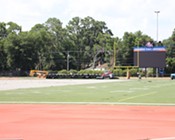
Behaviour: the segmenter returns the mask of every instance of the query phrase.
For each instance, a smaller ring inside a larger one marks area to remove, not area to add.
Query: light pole
[[[157,36],[156,34],[157,38],[157,44],[158,42],[158,13],[159,15],[160,11],[155,11],[155,12],[157,15],[157,24],[156,22],[157,26]]]
[[[157,45],[158,43],[158,13],[159,15],[160,11],[155,11],[155,12],[157,15]],[[156,77],[159,77],[159,68],[156,68]]]

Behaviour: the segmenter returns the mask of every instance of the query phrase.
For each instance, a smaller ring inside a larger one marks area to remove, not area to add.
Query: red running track
[[[175,137],[175,106],[130,106],[108,105],[43,105],[21,104],[0,104],[0,140],[6,139],[19,138],[26,140],[138,140],[152,138],[156,138]]]

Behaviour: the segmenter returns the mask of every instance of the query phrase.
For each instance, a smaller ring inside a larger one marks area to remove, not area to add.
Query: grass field
[[[14,90],[0,91],[0,103],[79,103],[86,104],[90,103],[95,104],[145,104],[152,105],[150,104],[169,105],[175,105],[175,81],[167,79],[148,79],[138,80],[128,80],[120,82],[93,84],[80,85],[64,86],[50,87],[40,88],[20,89]]]

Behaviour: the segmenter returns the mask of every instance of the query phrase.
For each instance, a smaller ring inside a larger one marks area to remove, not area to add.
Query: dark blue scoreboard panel
[[[143,68],[151,67],[156,68],[162,68],[166,67],[166,51],[165,47],[135,47],[133,51],[134,51],[134,65]]]

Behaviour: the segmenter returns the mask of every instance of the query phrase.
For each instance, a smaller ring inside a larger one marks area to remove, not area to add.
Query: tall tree
[[[7,35],[6,23],[2,22],[0,22],[0,59],[1,57],[0,62],[0,71],[3,70],[5,70],[7,68],[7,64],[6,61],[7,63],[6,57],[6,53],[4,51],[4,42]]]
[[[7,36],[7,30],[6,26],[7,24],[3,22],[0,22],[0,40],[1,40]]]
[[[21,68],[20,59],[20,45],[19,45],[20,43],[19,36],[18,36],[21,31],[21,27],[15,23],[11,22],[10,22],[6,24],[6,30],[4,29],[6,32],[6,37],[4,41],[4,51],[6,54],[7,63],[7,67],[14,69],[19,69]]]
[[[82,39],[83,37],[81,33],[82,33],[81,23],[81,19],[79,17],[75,17],[70,21],[69,21],[68,25],[66,27],[69,37],[72,42],[73,47],[72,45],[69,49],[69,51],[74,52],[70,55],[73,57],[73,62],[76,67],[76,69],[79,69],[77,70],[81,69],[81,59],[83,51],[84,44],[83,43]]]
[[[75,17],[69,22],[67,28],[69,35],[69,36],[72,41],[74,46],[72,48],[77,51],[77,61],[78,69],[84,68],[88,67],[92,63],[94,59],[98,54],[101,55],[99,51],[107,49],[109,37],[110,39],[112,35],[112,33],[106,26],[105,22],[99,21],[94,20],[92,17],[85,17],[84,19],[78,18],[80,17]]]
[[[39,70],[48,69],[50,68],[50,63],[47,63],[47,61],[49,54],[49,47],[51,43],[50,34],[48,32],[46,27],[42,24],[36,24],[31,30],[29,33],[29,35],[32,39],[33,37],[33,49],[36,53],[37,54],[34,59],[36,60],[35,63],[35,69],[41,69]]]
[[[67,47],[70,47],[68,46],[67,45],[67,36],[66,31],[62,26],[62,24],[60,20],[55,18],[50,18],[45,22],[44,26],[45,25],[47,29],[50,36],[51,42],[48,49],[49,56],[48,63],[50,60],[50,68],[52,68],[54,70],[58,69],[62,69],[66,68],[66,60],[67,54],[66,56]]]
[[[121,50],[120,48],[121,52],[118,52],[122,54],[122,58],[120,58],[121,64],[125,66],[129,65],[133,65],[133,48],[135,45],[135,40],[136,38],[134,34],[132,33],[125,32],[123,37],[122,44],[122,48]]]
[[[166,62],[167,65],[166,70],[167,73],[171,73],[175,71],[175,28],[171,36],[172,37],[170,37],[167,39],[163,41],[163,43],[166,47],[167,52],[166,50],[167,57]]]
[[[7,27],[7,33],[9,34],[10,33],[14,33],[19,34],[21,31],[22,27],[17,24],[13,22],[8,22],[7,25],[8,29]]]

